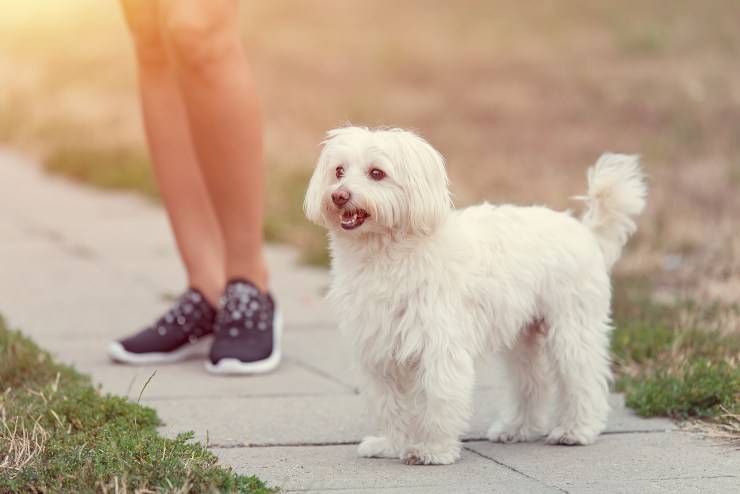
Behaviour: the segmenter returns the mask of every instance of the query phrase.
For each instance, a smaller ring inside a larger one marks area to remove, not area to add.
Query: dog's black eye
[[[378,181],[382,180],[387,175],[383,171],[377,168],[374,168],[370,170],[370,177],[375,180]]]
[[[344,175],[344,167],[342,166],[338,166],[335,171],[336,175],[336,178],[342,178]]]

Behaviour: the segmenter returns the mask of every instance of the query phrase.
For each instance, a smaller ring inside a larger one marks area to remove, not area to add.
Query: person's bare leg
[[[263,254],[264,174],[263,166],[262,121],[255,87],[241,43],[239,31],[237,0],[161,0],[161,17],[164,34],[176,62],[176,72],[188,115],[192,139],[221,229],[224,242],[226,274],[228,279],[246,278],[262,290],[267,290],[268,274]]]
[[[155,173],[181,258],[185,266],[190,286],[201,290],[209,301],[215,305],[223,289],[225,278],[225,265],[221,231],[206,188],[191,140],[187,117],[174,69],[160,31],[158,2],[153,0],[121,0],[135,42],[142,105],[145,128]]]

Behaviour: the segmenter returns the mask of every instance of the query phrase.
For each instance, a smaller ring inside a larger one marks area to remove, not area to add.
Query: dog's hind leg
[[[610,328],[608,316],[595,317],[584,312],[576,313],[553,324],[548,335],[547,348],[556,369],[559,391],[556,403],[557,409],[555,427],[546,439],[549,444],[576,445],[592,444],[605,427],[609,411],[608,399],[610,375],[609,344],[609,334]]]
[[[544,347],[544,334],[546,327],[544,321],[537,321],[524,330],[513,348],[502,351],[498,354],[504,375],[502,381],[504,394],[500,400],[499,415],[489,429],[487,435],[490,441],[506,443],[532,441],[538,439],[547,432],[550,404],[550,393],[552,380],[548,356]]]

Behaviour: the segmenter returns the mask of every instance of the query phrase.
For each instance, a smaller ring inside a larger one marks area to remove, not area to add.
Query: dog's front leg
[[[391,376],[386,373],[370,373],[369,380],[370,385],[369,394],[370,404],[375,413],[382,436],[368,436],[363,439],[358,447],[358,455],[364,457],[387,458],[399,458],[403,447],[408,444],[408,436],[410,412],[402,374]]]
[[[401,459],[404,463],[411,465],[451,464],[460,458],[460,437],[467,429],[471,414],[471,406],[474,381],[474,361],[465,349],[458,347],[451,341],[444,344],[425,349],[421,362],[419,378],[421,408],[417,418],[413,443],[402,452]]]

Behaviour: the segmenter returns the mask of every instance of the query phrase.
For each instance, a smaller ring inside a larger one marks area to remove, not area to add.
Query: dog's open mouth
[[[355,209],[351,210],[344,211],[341,217],[341,227],[346,230],[351,230],[361,226],[369,215],[366,210],[360,209]]]

